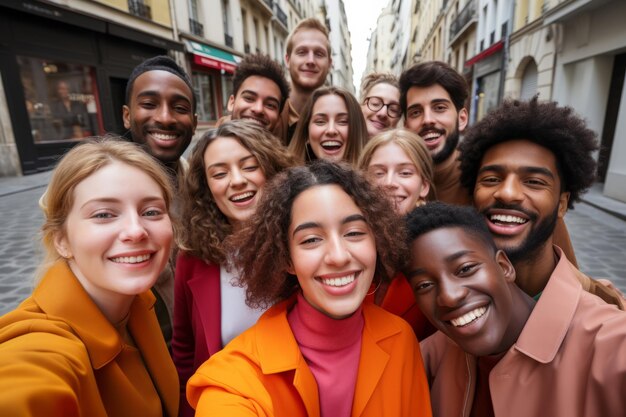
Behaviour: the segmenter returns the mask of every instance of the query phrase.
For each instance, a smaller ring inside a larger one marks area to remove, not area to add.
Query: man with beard
[[[468,123],[468,114],[465,104],[468,94],[468,87],[465,78],[445,62],[431,61],[414,65],[402,73],[399,82],[401,95],[400,102],[405,119],[405,127],[419,134],[424,140],[431,154],[434,164],[434,184],[438,200],[448,203],[467,205],[471,204],[471,197],[459,184],[458,152],[457,148],[460,133],[465,129]]]
[[[172,176],[175,186],[182,183],[187,164],[181,157],[191,141],[197,124],[196,99],[190,79],[183,69],[169,56],[157,56],[140,63],[131,73],[126,90],[126,103],[123,107],[123,117],[124,127],[129,130],[132,141],[141,145],[144,149],[161,163]],[[165,340],[169,346],[172,333],[172,327],[174,288],[173,262],[170,261],[152,289],[157,299],[155,309]],[[173,211],[177,210],[178,202],[173,200]]]
[[[587,277],[570,264],[565,254],[555,243],[555,226],[594,181],[596,164],[592,154],[598,147],[595,133],[586,127],[585,122],[569,108],[558,107],[556,103],[539,103],[536,97],[529,101],[506,101],[469,130],[460,146],[461,184],[472,191],[475,206],[483,216],[498,248],[504,250],[517,271],[517,285],[529,295],[538,299],[559,263],[564,260],[575,273],[584,289],[623,309],[621,296],[613,289]]]
[[[290,142],[296,127],[301,112],[314,90],[324,85],[332,63],[330,42],[328,29],[318,19],[310,18],[301,21],[288,36],[286,48],[285,62],[288,68],[291,81],[291,94],[280,116],[280,121],[275,133],[287,146]]]
[[[289,85],[285,77],[283,69],[280,64],[273,60],[269,56],[261,54],[247,54],[238,66],[233,77],[233,93],[230,97],[227,106],[231,114],[223,117],[216,123],[217,127],[229,120],[245,119],[257,124],[273,133],[277,133],[275,130],[279,121],[280,114],[289,95]]]

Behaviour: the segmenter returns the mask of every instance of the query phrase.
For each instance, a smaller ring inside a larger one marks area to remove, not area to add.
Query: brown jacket
[[[177,374],[162,337],[153,309],[155,298],[149,291],[136,297],[131,307],[127,327],[136,347],[127,345],[118,332],[97,307],[70,270],[65,261],[59,261],[48,271],[31,296],[13,311],[0,318],[0,414],[4,416],[87,416],[92,417],[177,416],[179,394]]]
[[[495,417],[516,417],[539,416],[562,417],[623,416],[626,408],[626,313],[583,290],[578,277],[579,273],[559,250],[561,257],[549,281],[517,340],[490,373],[489,383]],[[469,416],[473,402],[476,379],[476,358],[466,353],[440,331],[422,342],[422,352],[429,381],[434,417]]]

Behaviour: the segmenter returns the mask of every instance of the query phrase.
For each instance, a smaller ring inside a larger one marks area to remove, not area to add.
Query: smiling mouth
[[[343,145],[343,143],[339,141],[331,140],[320,143],[321,147],[325,150],[330,151],[336,151],[340,149]]]
[[[112,262],[117,263],[130,264],[134,264],[144,262],[151,258],[152,254],[143,254],[145,255],[131,256],[126,256],[120,257],[110,258]]]
[[[149,132],[151,136],[158,140],[163,141],[172,141],[177,139],[179,135],[175,134],[170,134],[159,132]]]
[[[230,197],[231,202],[240,203],[249,201],[254,197],[256,193],[252,191],[242,193]]]
[[[440,138],[443,134],[445,132],[437,131],[428,131],[420,135],[422,138],[426,143],[433,142]]]
[[[257,124],[261,126],[261,127],[265,127],[270,123],[266,121],[265,120],[250,116],[246,116],[242,118],[244,119],[244,120],[252,122]]]
[[[489,221],[496,225],[507,226],[515,226],[526,223],[530,220],[528,219],[517,216],[500,214],[493,214],[489,216]]]
[[[483,306],[475,309],[457,318],[449,320],[454,327],[463,327],[468,325],[472,323],[485,314],[487,310],[487,306]]]
[[[335,287],[342,287],[347,285],[351,283],[355,280],[357,274],[353,273],[343,277],[325,278],[320,278],[320,281],[325,285]]]

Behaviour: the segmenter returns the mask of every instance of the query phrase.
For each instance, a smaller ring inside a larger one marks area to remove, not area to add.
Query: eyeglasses
[[[374,112],[378,112],[382,107],[387,106],[387,116],[394,118],[399,118],[402,113],[400,105],[396,103],[384,103],[383,99],[379,97],[372,96],[365,99],[364,103],[369,109]]]

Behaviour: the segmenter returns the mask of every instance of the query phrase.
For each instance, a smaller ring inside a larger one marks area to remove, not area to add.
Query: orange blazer
[[[229,343],[223,350],[214,355],[198,369],[189,381],[187,388],[188,401],[196,410],[196,416],[218,416],[241,417],[245,416],[320,417],[318,389],[315,379],[299,349],[298,345],[287,320],[287,312],[295,301],[293,297],[270,308],[255,325]],[[364,324],[361,352],[352,416],[383,417],[431,416],[429,389],[425,376],[419,345],[410,326],[402,319],[374,305],[367,304],[363,305]]]
[[[153,309],[155,298],[149,291],[136,297],[131,307],[127,327],[136,347],[128,346],[90,298],[64,261],[59,261],[50,268],[31,296],[13,311],[0,318],[0,413],[4,416],[85,416],[89,417],[167,415],[174,417],[178,410],[179,394],[177,374],[168,352]]]

